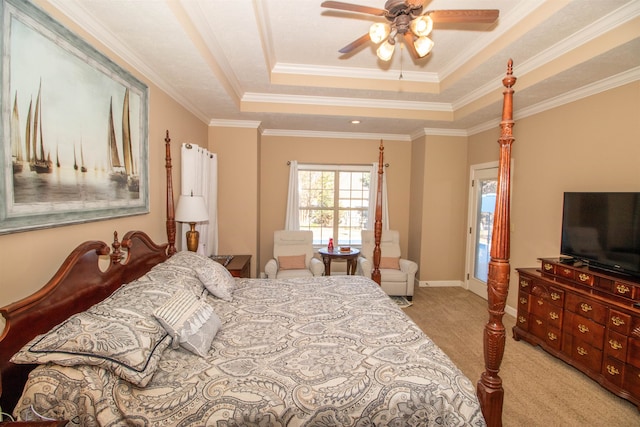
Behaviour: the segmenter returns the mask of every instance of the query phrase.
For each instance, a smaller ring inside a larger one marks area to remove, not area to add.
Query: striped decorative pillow
[[[204,299],[200,299],[189,290],[179,290],[164,304],[154,311],[154,315],[173,340],[173,348],[180,346],[202,357],[206,356],[213,340],[221,326],[221,321],[212,308]]]

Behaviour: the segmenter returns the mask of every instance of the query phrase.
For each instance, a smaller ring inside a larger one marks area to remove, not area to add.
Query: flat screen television
[[[597,268],[629,275],[640,276],[640,193],[624,192],[565,192],[564,196],[561,241],[561,254]]]

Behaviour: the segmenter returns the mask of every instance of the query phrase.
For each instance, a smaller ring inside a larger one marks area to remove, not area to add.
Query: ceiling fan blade
[[[345,54],[350,52],[367,42],[371,40],[368,32],[362,36],[339,50],[339,52]]]
[[[323,7],[335,9],[348,11],[357,12],[379,16],[384,16],[387,12],[386,10],[372,7],[353,4],[336,1],[325,1],[320,5]]]
[[[434,10],[425,12],[425,15],[430,15],[434,23],[492,23],[496,21],[499,15],[499,10],[493,10],[489,9],[485,10],[476,10],[471,9],[467,10]]]
[[[420,57],[414,45],[414,39],[412,34],[408,31],[404,34],[404,43],[407,48],[411,53],[412,57],[415,59],[420,59]]]

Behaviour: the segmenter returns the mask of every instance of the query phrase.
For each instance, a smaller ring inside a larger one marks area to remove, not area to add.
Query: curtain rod
[[[321,165],[323,166],[328,165],[332,166],[337,164],[331,163],[305,163],[303,164],[310,165]],[[338,166],[368,166],[371,164],[338,164]],[[389,162],[384,164],[385,168],[390,166]],[[285,164],[289,165],[292,164],[290,160]]]

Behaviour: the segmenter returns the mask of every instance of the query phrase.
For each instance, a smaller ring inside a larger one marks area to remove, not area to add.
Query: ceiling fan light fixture
[[[391,58],[393,54],[395,46],[396,45],[389,42],[391,41],[387,40],[379,46],[377,50],[377,55],[381,60],[385,61],[389,61]]]
[[[429,37],[423,36],[418,38],[414,42],[414,46],[420,58],[425,56],[430,53],[434,45],[434,43]]]
[[[416,36],[421,37],[428,36],[431,32],[433,28],[433,21],[429,15],[422,15],[412,20],[410,26],[411,30]]]
[[[387,38],[390,32],[390,26],[385,23],[375,23],[370,26],[369,35],[372,41],[376,44],[380,43],[386,38]]]

